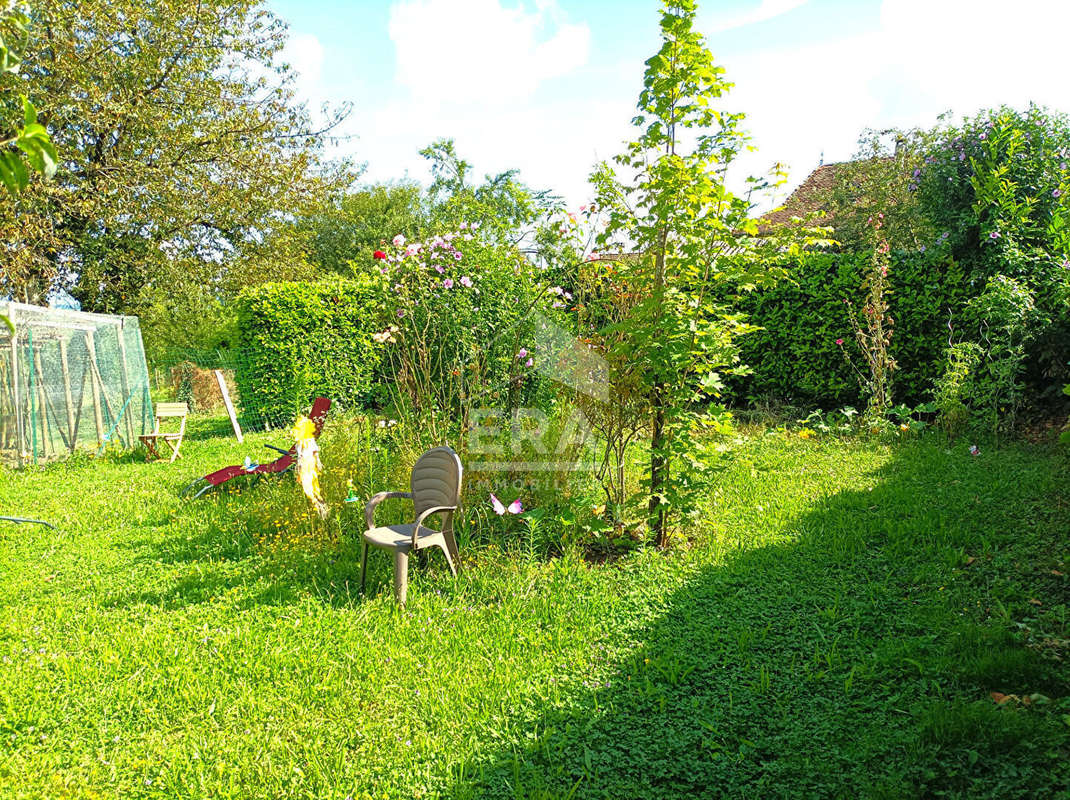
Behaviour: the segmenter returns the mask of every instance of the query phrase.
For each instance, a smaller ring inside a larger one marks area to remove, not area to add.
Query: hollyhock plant
[[[381,248],[385,258],[373,262],[387,271],[380,285],[391,301],[385,312],[399,329],[391,341],[382,342],[384,367],[396,379],[389,383],[390,400],[428,440],[447,438],[449,429],[478,397],[482,404],[502,402],[525,404],[542,385],[534,376],[530,347],[521,349],[500,331],[514,327],[523,342],[532,332],[531,310],[542,304],[547,285],[538,265],[525,258],[515,245],[502,245],[497,227],[489,234],[474,235],[477,225],[471,222],[464,228],[441,229],[409,243],[399,234]],[[560,287],[553,297],[563,298],[566,293]]]

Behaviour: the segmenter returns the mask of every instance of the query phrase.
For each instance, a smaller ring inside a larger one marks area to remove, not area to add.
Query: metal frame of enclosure
[[[0,324],[0,463],[22,465],[50,460],[80,449],[99,449],[110,442],[133,448],[138,436],[151,430],[153,418],[146,361],[137,317],[93,314],[0,301],[0,314],[6,315],[15,326],[14,334]]]

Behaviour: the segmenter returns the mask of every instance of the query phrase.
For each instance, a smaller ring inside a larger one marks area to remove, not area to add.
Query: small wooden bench
[[[172,450],[170,461],[172,464],[180,455],[179,450],[183,439],[188,413],[188,407],[186,403],[159,403],[156,407],[153,433],[142,435],[138,439],[147,447],[149,458],[162,458],[163,456],[157,449],[158,442],[163,440]],[[161,422],[166,419],[176,419],[180,419],[178,432],[161,432]]]

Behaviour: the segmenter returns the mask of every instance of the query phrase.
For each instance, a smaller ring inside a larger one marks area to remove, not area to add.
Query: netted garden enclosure
[[[129,448],[137,443],[137,437],[152,430],[152,414],[147,368],[137,317],[103,315],[0,302],[0,313],[9,317],[15,332],[0,324],[0,462],[21,465],[51,459],[81,448],[97,448],[112,441]]]

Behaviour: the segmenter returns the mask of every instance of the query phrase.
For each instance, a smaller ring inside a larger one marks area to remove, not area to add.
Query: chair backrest
[[[440,506],[457,506],[459,502],[463,469],[459,457],[449,446],[440,446],[426,452],[417,461],[412,470],[410,487],[413,498],[414,508],[417,518],[427,509]]]
[[[313,403],[309,416],[315,427],[315,435],[317,439],[322,431],[327,415],[332,403],[331,399],[324,397],[317,397]]]
[[[158,418],[169,418],[186,417],[188,414],[188,404],[184,403],[159,403],[156,405],[155,416]]]

